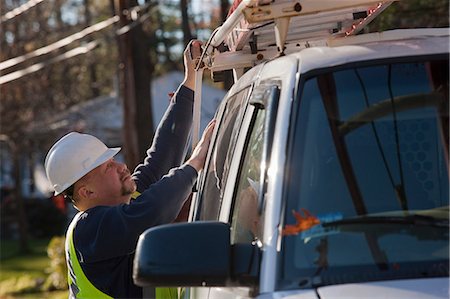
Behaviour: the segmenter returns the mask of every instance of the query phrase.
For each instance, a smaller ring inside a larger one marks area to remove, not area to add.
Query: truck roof
[[[300,72],[304,73],[314,69],[336,66],[353,62],[393,58],[397,57],[418,56],[449,53],[449,32],[448,28],[439,28],[429,29],[425,28],[423,29],[401,29],[346,37],[341,39],[330,40],[328,45],[312,47],[291,54],[299,59],[301,65]]]

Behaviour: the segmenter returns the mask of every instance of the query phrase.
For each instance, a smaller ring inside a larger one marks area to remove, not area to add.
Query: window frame
[[[216,119],[216,124],[208,152],[204,168],[199,177],[198,190],[195,195],[191,208],[189,220],[194,221],[199,221],[202,216],[201,213],[205,198],[205,188],[208,177],[207,170],[208,170],[213,159],[212,157],[219,141],[218,137],[222,131],[221,125],[229,112],[227,109],[229,106],[231,99],[239,95],[239,93],[246,92],[241,101],[241,105],[245,107],[247,106],[248,100],[252,93],[253,88],[253,84],[244,86],[232,94],[227,94],[218,109],[215,117]],[[231,150],[232,161],[235,159],[234,155],[239,138],[242,133],[241,131],[242,124],[246,111],[241,111],[242,108],[240,108],[236,118],[231,137],[236,129],[237,132],[236,139],[234,146]],[[208,220],[219,220],[224,200],[222,198],[222,203],[219,203],[217,218],[213,219],[211,217],[207,217]],[[231,173],[229,172],[224,184],[225,188],[226,188]],[[230,164],[230,171],[232,168],[232,162]],[[225,198],[225,190],[224,192],[223,198]],[[228,147],[227,154],[230,150]]]
[[[399,58],[378,59],[374,60],[358,62],[354,62],[332,67],[328,67],[307,72],[301,75],[298,83],[297,84],[297,90],[290,120],[291,128],[292,128],[289,133],[287,145],[288,151],[286,162],[287,165],[291,165],[293,156],[294,138],[296,133],[295,129],[300,116],[300,107],[302,100],[302,94],[304,89],[305,83],[312,78],[316,78],[321,75],[328,74],[348,69],[356,68],[382,66],[381,65],[411,63],[420,63],[428,61],[444,60],[448,60],[448,56],[439,54],[435,55],[429,55],[411,56]],[[282,227],[285,227],[286,223],[286,213],[290,212],[287,208],[289,182],[284,179],[283,186],[283,212],[280,221]],[[281,248],[279,257],[281,262],[280,266],[281,270],[284,266],[286,255],[285,241],[281,240]],[[286,290],[291,288],[286,285],[283,285],[283,277],[279,276],[284,272],[280,271],[277,275],[278,276],[276,290]],[[289,177],[290,173],[286,168],[285,177]],[[308,283],[303,286],[308,289]],[[382,278],[388,280],[390,279],[384,278]],[[349,281],[350,284],[353,281]]]

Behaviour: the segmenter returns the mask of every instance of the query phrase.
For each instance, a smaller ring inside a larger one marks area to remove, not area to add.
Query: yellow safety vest
[[[66,250],[66,258],[69,264],[68,271],[68,283],[72,293],[76,298],[96,299],[111,298],[112,297],[104,293],[95,287],[88,279],[85,275],[81,268],[80,264],[77,258],[75,249],[73,241],[73,233],[74,227],[82,213],[83,212],[79,212],[74,218],[71,223],[67,231],[65,246]]]
[[[155,288],[155,298],[158,299],[178,299],[178,289],[176,288]],[[137,191],[132,194],[132,198],[135,199],[141,194]]]
[[[73,240],[73,230],[79,218],[83,212],[79,212],[74,218],[68,228],[66,236],[65,249],[66,247],[66,258],[69,264],[68,271],[68,283],[72,293],[76,298],[91,299],[95,299],[112,298],[112,297],[104,293],[95,287],[88,279],[85,275],[77,258]],[[177,288],[155,288],[155,295],[156,299],[178,299],[178,292]],[[132,199],[136,199],[140,195],[139,191],[132,194]]]

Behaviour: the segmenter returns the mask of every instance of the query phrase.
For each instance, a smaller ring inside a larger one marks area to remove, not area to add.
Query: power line
[[[121,35],[127,33],[137,26],[140,25],[149,18],[150,18],[153,12],[153,10],[151,10],[139,17],[140,18],[136,20],[131,23],[116,30],[116,35]]]
[[[5,22],[23,13],[32,8],[43,1],[44,0],[31,0],[14,9],[6,13],[5,15],[1,16],[0,20],[1,22]]]
[[[10,20],[16,17],[37,5],[38,4],[44,1],[45,0],[31,0],[14,9],[1,16],[0,21],[1,22],[5,22]],[[132,10],[134,12],[139,12],[139,11],[147,9],[150,5],[155,5],[155,3],[149,2],[146,3],[140,6],[133,7]]]
[[[92,33],[102,30],[119,21],[119,17],[117,15],[88,27],[76,33],[51,44],[35,50],[29,53],[4,61],[0,63],[0,71],[9,68],[32,58],[47,54],[53,51],[68,45],[71,43],[81,39]],[[133,21],[127,25],[117,30],[116,34],[119,35],[125,34],[148,19],[158,3],[149,2],[141,6],[137,6],[129,9],[127,13]],[[141,11],[147,10],[150,6],[151,8],[148,12],[138,17],[137,14]],[[35,0],[39,2],[44,0]]]
[[[81,39],[92,33],[102,30],[113,24],[119,20],[119,16],[115,16],[103,21],[98,23],[92,26],[86,28],[74,34],[60,40],[54,43],[35,50],[31,52],[24,55],[13,58],[0,63],[0,71],[16,65],[25,61],[32,58],[46,54],[50,52],[68,45],[73,42]]]
[[[98,45],[98,41],[92,41],[85,45],[75,48],[55,57],[44,62],[38,63],[24,69],[19,70],[0,77],[0,85],[16,80],[24,76],[38,71],[51,64],[58,62],[80,55],[84,54],[94,49]]]
[[[56,42],[35,50],[31,52],[5,61],[0,63],[0,71],[19,64],[29,59],[47,54],[55,50],[62,48],[95,32],[102,30],[119,21],[120,17],[116,15],[108,19],[86,28],[81,31],[71,35]],[[26,75],[37,71],[45,67],[50,64],[57,62],[86,53],[94,49],[98,42],[94,41],[80,47],[68,51],[58,56],[11,73],[9,73],[0,77],[0,85],[16,80]],[[147,3],[144,5],[134,7],[127,11],[133,21],[127,25],[117,30],[115,35],[121,35],[127,33],[135,27],[141,24],[151,16],[152,9],[137,18],[137,13],[147,9],[151,6],[156,7],[156,3]]]
[[[144,5],[132,7],[132,8],[125,10],[125,14],[129,16],[127,17],[133,21],[117,30],[116,31],[116,35],[121,35],[127,33],[133,29],[137,26],[140,25],[149,18],[150,18],[153,12],[153,9],[157,8],[158,2],[146,2]],[[148,11],[140,16],[138,14],[143,11],[147,10],[148,8]]]

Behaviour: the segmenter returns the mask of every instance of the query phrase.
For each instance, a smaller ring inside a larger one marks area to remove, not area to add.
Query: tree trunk
[[[220,0],[221,14],[221,19],[223,23],[226,20],[230,6],[228,1],[226,0]]]
[[[148,36],[143,31],[141,26],[139,26],[134,29],[133,36],[133,46],[132,51],[134,67],[136,110],[137,110],[136,119],[134,124],[138,137],[139,160],[132,166],[136,166],[145,156],[153,137],[154,130],[153,125],[152,105],[151,94],[151,80],[153,71],[153,67],[150,58],[150,45]]]
[[[99,88],[97,80],[96,65],[95,63],[90,63],[88,67],[89,69],[90,84],[91,94],[93,98],[97,98],[100,94]],[[90,26],[92,23],[92,18],[90,8],[90,0],[84,0],[85,18],[85,23],[86,27]],[[92,36],[88,36],[87,41],[87,42],[91,42],[93,40]]]
[[[152,66],[150,61],[149,52],[149,42],[143,31],[141,26],[136,26],[128,32],[121,34],[118,38],[120,57],[120,62],[119,77],[122,93],[124,113],[124,119],[123,132],[125,159],[128,166],[132,169],[142,160],[153,136],[153,123],[151,105],[151,97],[150,82]],[[119,24],[121,28],[130,24],[131,22],[128,16],[121,12],[126,11],[133,6],[137,5],[136,0],[116,0],[116,14],[120,16]]]
[[[20,149],[15,145],[11,147],[10,146],[13,163],[13,175],[15,184],[14,193],[14,199],[16,202],[16,218],[18,227],[19,239],[19,249],[21,253],[26,253],[30,252],[28,241],[28,236],[27,219],[25,210],[24,205],[22,193],[22,177],[20,169]]]
[[[193,37],[190,29],[188,13],[188,5],[187,0],[180,0],[180,7],[182,19],[182,23],[183,39],[184,47],[186,47],[189,42]]]

